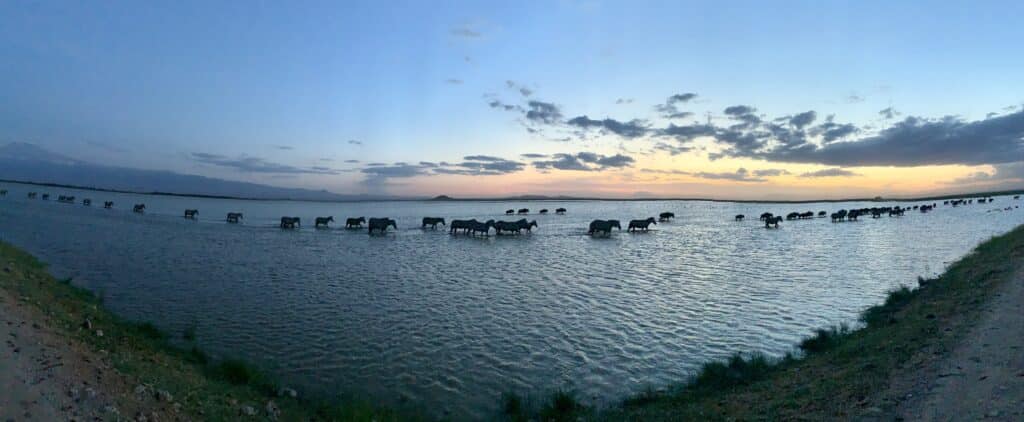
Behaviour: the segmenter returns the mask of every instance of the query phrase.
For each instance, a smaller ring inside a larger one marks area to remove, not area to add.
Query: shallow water
[[[882,300],[890,289],[936,274],[984,240],[1024,223],[1024,210],[989,212],[1024,203],[1004,196],[986,205],[942,206],[932,213],[831,224],[828,219],[783,222],[780,230],[765,230],[755,217],[762,212],[816,211],[892,205],[888,203],[748,204],[681,201],[380,202],[334,203],[226,200],[105,193],[0,183],[10,194],[0,199],[0,237],[49,262],[53,273],[99,293],[112,310],[134,320],[151,321],[175,334],[194,324],[200,347],[216,356],[240,357],[264,364],[287,383],[311,394],[358,396],[397,406],[406,405],[457,418],[485,418],[497,411],[504,391],[538,396],[559,388],[573,390],[590,402],[604,405],[635,391],[679,381],[704,362],[738,352],[786,353],[816,328],[855,321],[859,311]],[[570,210],[565,216],[530,214],[540,225],[531,235],[471,238],[418,228],[421,217],[504,219],[503,210],[522,207]],[[640,235],[617,231],[605,239],[585,236],[587,224],[594,218],[643,218],[672,210],[677,218]],[[398,230],[379,237],[339,228],[348,216],[387,216],[397,219]],[[274,227],[281,215],[299,215],[307,226],[294,231]],[[53,201],[59,193],[94,199],[92,208]],[[331,229],[311,229],[313,217],[331,215],[338,220]],[[242,225],[224,224],[223,215],[230,210],[245,213]],[[51,201],[25,199],[27,191],[50,192]],[[181,219],[184,208],[200,209],[198,222]],[[146,203],[146,215],[129,213],[131,203]],[[115,210],[102,210],[103,200],[115,200]],[[733,222],[733,214],[747,214],[746,222]]]

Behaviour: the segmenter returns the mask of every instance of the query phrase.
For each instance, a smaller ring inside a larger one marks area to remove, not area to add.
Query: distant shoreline
[[[90,191],[159,196],[188,197],[211,199],[224,199],[250,201],[283,201],[337,203],[370,202],[504,202],[519,201],[524,202],[557,201],[615,201],[638,202],[672,201],[709,202],[751,204],[797,204],[820,203],[861,202],[930,201],[963,198],[969,198],[1024,194],[1024,189],[996,191],[987,191],[942,195],[915,197],[892,197],[823,199],[801,200],[759,200],[721,199],[694,197],[621,198],[557,196],[550,197],[537,195],[529,195],[488,198],[454,198],[443,195],[432,198],[399,198],[377,199],[327,200],[306,199],[241,197],[225,195],[213,195],[151,191],[147,192],[104,188],[32,181],[0,179],[0,182],[35,186],[84,190]]]

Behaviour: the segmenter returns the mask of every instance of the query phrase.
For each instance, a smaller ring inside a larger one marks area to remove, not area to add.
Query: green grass
[[[787,356],[773,360],[759,356],[745,357],[737,355],[723,362],[705,364],[692,378],[661,393],[648,391],[626,400],[619,406],[601,410],[593,419],[620,420],[693,420],[858,419],[873,411],[892,411],[899,401],[890,390],[891,380],[900,373],[917,370],[927,362],[949,352],[980,314],[981,309],[998,286],[1024,267],[1024,225],[983,243],[972,253],[950,266],[944,274],[934,280],[920,280],[921,288],[902,287],[890,292],[883,304],[869,308],[860,316],[865,328],[852,330],[844,326],[819,330],[798,345],[804,357]]]
[[[30,255],[0,241],[0,264],[11,271],[0,272],[0,287],[12,297],[37,308],[46,319],[47,325],[108,358],[117,372],[128,380],[131,385],[143,385],[170,392],[181,406],[182,415],[193,420],[234,420],[238,418],[240,405],[251,405],[265,418],[263,408],[271,399],[280,408],[282,420],[318,420],[373,421],[426,420],[416,411],[403,412],[352,399],[316,400],[302,396],[295,398],[277,396],[278,385],[260,369],[243,361],[234,359],[215,361],[194,345],[194,327],[182,335],[190,344],[185,347],[175,347],[169,341],[169,336],[151,323],[127,321],[105,310],[99,297],[88,290],[74,286],[71,279],[56,280],[46,272],[45,265]],[[117,405],[121,409],[132,409],[131,392],[126,392]],[[88,319],[91,330],[85,328]]]

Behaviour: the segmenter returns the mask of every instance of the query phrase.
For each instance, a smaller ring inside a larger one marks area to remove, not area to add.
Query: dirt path
[[[990,303],[986,305],[980,320],[969,332],[964,340],[945,357],[924,371],[915,383],[915,392],[900,406],[899,415],[908,420],[973,420],[982,419],[1005,420],[1024,420],[1024,271],[1019,271],[1012,279],[1002,286]]]
[[[0,289],[0,337],[3,341],[0,350],[0,421],[47,420],[119,420],[126,411],[133,419],[136,415],[136,409],[117,409],[132,390],[101,356],[51,330],[48,319],[34,307],[10,296],[8,292]]]

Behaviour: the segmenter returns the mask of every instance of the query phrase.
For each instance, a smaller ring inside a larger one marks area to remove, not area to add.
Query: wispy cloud
[[[840,168],[829,168],[800,174],[799,177],[804,178],[814,178],[837,177],[847,177],[860,176],[860,174],[852,171]]]
[[[330,168],[317,166],[313,167],[299,167],[285,164],[270,162],[261,158],[246,156],[233,158],[217,154],[204,153],[200,152],[194,152],[190,154],[191,159],[197,162],[209,165],[233,169],[241,172],[248,173],[281,174],[325,174],[332,175],[339,174],[339,172]]]

